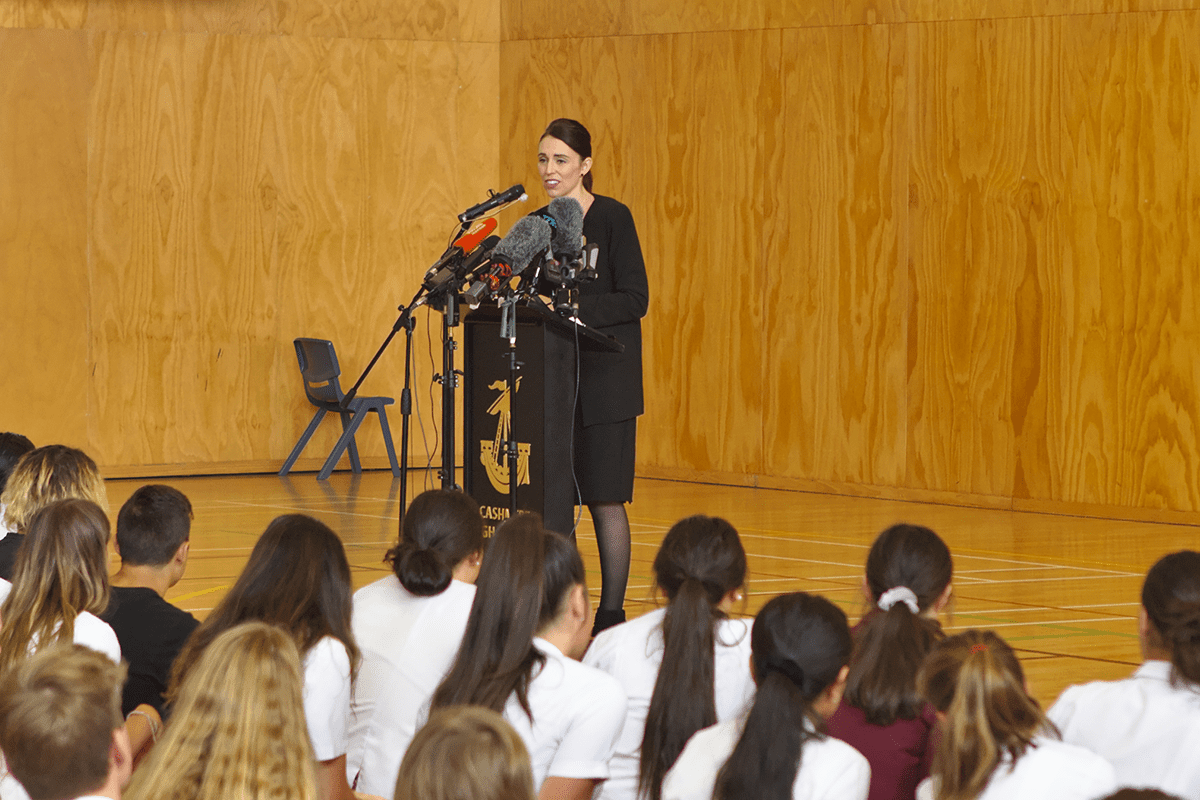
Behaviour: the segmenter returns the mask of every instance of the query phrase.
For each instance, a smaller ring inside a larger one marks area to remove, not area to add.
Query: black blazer
[[[644,411],[642,360],[641,319],[647,312],[649,295],[646,270],[634,221],[628,208],[612,198],[596,195],[584,219],[583,231],[587,242],[598,244],[597,279],[582,285],[579,292],[579,317],[585,324],[617,339],[625,348],[622,353],[583,351],[581,355],[580,406],[584,425],[618,422],[640,416]]]

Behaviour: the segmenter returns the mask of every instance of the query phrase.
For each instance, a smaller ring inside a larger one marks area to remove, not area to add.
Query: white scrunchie
[[[881,595],[877,604],[879,609],[886,612],[898,602],[902,602],[908,607],[912,614],[916,615],[920,613],[917,595],[910,588],[899,586],[887,590]]]

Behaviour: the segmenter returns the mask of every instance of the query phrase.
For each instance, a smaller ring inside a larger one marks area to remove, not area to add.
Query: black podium
[[[515,399],[509,397],[509,341],[500,337],[500,311],[495,305],[481,306],[464,318],[464,441],[463,458],[465,491],[478,503],[485,522],[485,534],[490,536],[496,525],[510,514],[507,442],[512,432],[518,443],[518,510],[539,512],[547,529],[569,535],[572,527],[575,490],[571,456],[572,417],[576,380],[576,348],[618,352],[623,346],[613,338],[566,319],[536,302],[516,307],[517,359],[522,365]]]

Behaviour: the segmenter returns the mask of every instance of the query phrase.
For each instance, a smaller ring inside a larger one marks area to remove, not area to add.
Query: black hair
[[[1172,681],[1175,685],[1186,684],[1200,691],[1200,552],[1185,550],[1164,556],[1148,570],[1142,589],[1141,600],[1154,631],[1161,640],[1161,646],[1169,652],[1172,665]]]
[[[10,432],[1,432],[0,437],[0,494],[4,491],[9,475],[19,459],[25,454],[35,449],[32,441],[23,435]]]
[[[559,118],[552,121],[545,130],[539,140],[543,139],[548,136],[562,141],[583,159],[592,158],[592,145],[590,132],[584,125],[574,119],[564,118]],[[594,170],[589,170],[582,178],[582,185],[588,192],[592,191]]]
[[[898,719],[914,719],[920,715],[925,701],[917,690],[916,675],[925,657],[943,635],[938,620],[922,615],[941,598],[952,578],[953,566],[949,549],[936,533],[923,526],[900,524],[888,528],[877,537],[869,552],[866,564],[866,582],[873,608],[865,616],[855,632],[855,643],[845,695],[846,703],[862,710],[869,724],[888,726]],[[895,602],[886,610],[874,607],[885,592],[899,587],[908,588],[917,598],[918,613],[914,613],[905,602]]]
[[[752,664],[758,690],[735,748],[717,775],[713,796],[714,800],[753,798],[761,800],[790,800],[806,742],[823,739],[823,722],[812,706],[835,681],[851,655],[852,641],[845,613],[824,598],[802,592],[773,597],[757,615],[751,636]]]
[[[450,584],[454,568],[464,559],[483,550],[483,521],[477,503],[463,492],[447,490],[431,490],[422,493],[413,500],[403,518],[399,543],[388,552],[385,558],[404,587],[416,596],[432,596],[442,593]]]
[[[524,512],[501,523],[490,541],[484,559],[462,643],[449,673],[432,696],[431,709],[462,704],[480,705],[501,713],[510,696],[515,693],[521,708],[533,720],[527,692],[535,669],[546,660],[532,643],[534,636],[560,615],[572,587],[585,585],[584,567],[576,546],[560,534],[545,530],[538,515]]]
[[[675,761],[689,738],[697,731],[717,722],[714,688],[715,632],[725,614],[717,607],[726,594],[744,585],[747,571],[745,551],[734,527],[724,519],[695,515],[678,522],[667,532],[653,564],[657,583],[670,601],[662,624],[663,656],[648,710],[640,754],[639,789],[652,800],[660,800],[662,780]]]
[[[171,486],[151,484],[138,488],[122,506],[118,514],[116,530],[116,539],[122,562],[131,565],[159,567],[169,563],[181,545],[189,539],[193,510],[190,502],[184,494]]]

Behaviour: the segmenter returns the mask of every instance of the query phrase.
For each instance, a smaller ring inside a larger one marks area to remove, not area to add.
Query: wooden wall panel
[[[505,4],[505,35],[508,40],[581,38],[585,37],[772,30],[788,28],[871,24],[903,21],[905,0],[784,0],[749,0],[733,3],[722,0],[695,0],[686,4],[671,0],[605,0],[571,7],[570,13],[563,13],[563,5],[552,0],[511,0]]]
[[[312,413],[300,393],[291,339],[302,334],[332,338],[340,350],[347,389],[386,334],[450,234],[454,214],[469,203],[447,174],[454,174],[457,64],[452,45],[323,39],[106,34],[99,36],[96,97],[95,188],[98,293],[104,312],[95,338],[99,364],[112,378],[97,388],[102,422],[95,432],[96,450],[107,463],[234,462],[285,456]],[[363,386],[363,393],[398,394],[402,383],[402,336]],[[337,425],[331,425],[309,445],[314,455],[332,445]],[[370,423],[363,454],[382,455],[383,446]],[[420,360],[414,387],[425,387],[432,371]],[[126,408],[141,408],[141,415],[121,417]],[[437,411],[423,406],[428,421]]]
[[[0,192],[0,293],[4,298],[0,321],[0,354],[10,385],[0,398],[0,429],[23,432],[37,444],[59,441],[82,447],[87,445],[88,384],[91,379],[86,328],[88,313],[86,166],[87,48],[83,33],[54,30],[18,31],[0,29]]]
[[[1155,508],[1199,508],[1197,469],[1197,355],[1200,339],[1197,290],[1199,122],[1196,106],[1200,20],[1196,14],[1097,17],[1064,25],[1064,163],[1070,178],[1065,212],[1067,245],[1072,261],[1064,299],[1069,322],[1062,351],[1069,375],[1057,409],[1062,440],[1054,455],[1062,470],[1049,494],[1069,500]]]
[[[764,351],[767,401],[764,410],[765,473],[776,476],[898,486],[904,479],[906,434],[907,188],[906,40],[902,29],[892,26],[788,30],[783,36],[780,117],[774,158],[768,161],[764,236],[767,252]]]
[[[1059,156],[1057,113],[1048,55],[1053,51],[1056,23],[1052,20],[1004,20],[910,26],[910,108],[912,112],[911,269],[909,336],[909,486],[979,494],[1011,494],[1016,458],[1014,410],[1030,400],[1021,393],[1037,394],[1043,331],[1037,316],[1041,279],[1058,247],[1053,220],[1045,212],[1043,197],[1053,197]]]

